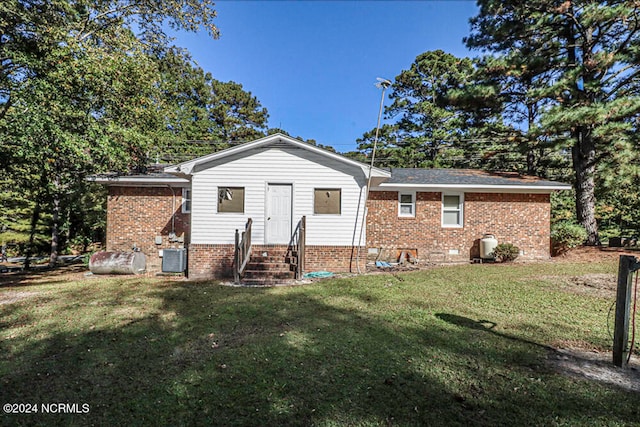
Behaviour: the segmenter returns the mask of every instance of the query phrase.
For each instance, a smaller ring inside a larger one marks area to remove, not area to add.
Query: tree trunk
[[[527,175],[532,176],[536,176],[538,175],[536,165],[536,161],[534,148],[530,145],[528,146],[526,159],[527,165]]]
[[[37,230],[37,225],[40,219],[43,198],[45,193],[46,183],[46,175],[43,171],[40,176],[39,185],[39,189],[36,193],[34,209],[32,215],[30,229],[29,241],[25,253],[25,258],[23,266],[23,269],[28,270],[30,267],[30,263],[33,253],[33,249],[35,241],[35,237]],[[44,170],[43,166],[42,170]]]
[[[580,126],[575,133],[576,140],[572,148],[573,166],[575,174],[576,206],[577,220],[587,230],[587,236],[586,245],[600,245],[597,222],[595,216],[595,186],[594,182],[595,168],[595,145],[590,130]]]
[[[35,203],[34,209],[32,215],[31,222],[31,226],[28,245],[27,245],[23,267],[24,270],[29,270],[30,266],[31,257],[33,253],[33,247],[37,228],[37,224],[40,218],[41,206],[39,201],[40,197],[38,197]]]
[[[536,176],[539,174],[537,172],[535,151],[535,140],[531,140],[531,135],[532,129],[535,124],[535,120],[536,114],[535,104],[529,103],[527,106],[527,151],[526,156],[527,170],[527,174],[531,176]],[[531,82],[527,80],[527,87],[531,87]]]
[[[58,261],[59,235],[60,209],[60,193],[59,189],[60,185],[60,180],[57,176],[54,180],[54,186],[52,214],[51,248],[49,264],[50,267],[54,267]]]
[[[584,125],[576,127],[572,132],[574,139],[572,150],[573,167],[575,174],[576,206],[577,221],[585,228],[587,235],[586,245],[600,245],[597,222],[595,216],[595,184],[594,180],[595,174],[596,152],[595,141],[592,134],[592,129]],[[582,51],[582,59],[578,54],[578,45],[576,41],[574,22],[570,19],[566,20],[566,35],[568,62],[570,68],[575,68],[579,62],[583,64],[590,54],[590,41],[584,39],[580,47]],[[577,81],[573,90],[573,102],[579,104],[593,104],[594,100],[580,88]],[[574,15],[573,2],[568,0],[569,12]],[[589,74],[582,74],[584,84],[591,80]]]

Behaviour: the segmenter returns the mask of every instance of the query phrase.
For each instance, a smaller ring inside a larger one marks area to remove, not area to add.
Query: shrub
[[[492,252],[495,259],[500,262],[510,262],[514,260],[518,257],[520,251],[518,247],[510,243],[501,243],[503,244],[498,244]]]
[[[87,268],[89,268],[89,265],[91,257],[95,252],[91,252],[89,253],[85,253],[82,257],[83,266]]]
[[[587,238],[587,232],[581,225],[568,221],[563,221],[553,225],[551,231],[551,237],[553,244],[554,253],[557,255],[565,252],[570,249],[578,246],[584,243]]]

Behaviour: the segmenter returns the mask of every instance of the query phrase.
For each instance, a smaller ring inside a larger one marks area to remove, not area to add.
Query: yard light
[[[372,170],[374,166],[377,145],[379,134],[381,118],[383,108],[385,93],[386,89],[392,85],[391,81],[378,77],[375,86],[382,89],[378,116],[373,148],[371,157],[371,161],[368,172],[368,177],[366,189],[363,214],[359,236],[356,259],[356,265],[358,274],[361,274],[360,265],[361,244],[367,215],[367,204],[372,177]]]

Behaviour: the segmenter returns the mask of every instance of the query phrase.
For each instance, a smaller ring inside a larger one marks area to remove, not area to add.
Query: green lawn
[[[267,426],[286,425],[317,426],[366,425],[640,425],[640,394],[558,374],[545,363],[550,346],[570,346],[606,350],[612,346],[606,322],[614,297],[563,286],[561,277],[616,273],[616,262],[582,264],[550,263],[515,265],[464,265],[396,275],[376,275],[330,280],[302,286],[260,289],[223,287],[215,284],[143,278],[113,278],[52,276],[0,286],[0,403],[45,404],[59,402],[90,405],[88,414],[0,414],[0,425],[246,425]]]

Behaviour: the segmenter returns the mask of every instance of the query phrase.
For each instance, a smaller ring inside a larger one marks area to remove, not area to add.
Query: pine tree
[[[551,1],[545,0],[479,0],[480,14],[472,20],[472,35],[466,39],[468,47],[487,50],[496,56],[526,89],[526,99],[537,108],[539,133],[553,139],[559,150],[570,150],[575,181],[577,219],[588,231],[588,244],[599,244],[599,237],[596,216],[596,178],[599,162],[610,155],[622,162],[625,156],[619,154],[633,149],[635,142],[634,127],[640,111],[640,3],[631,1],[619,0],[603,2],[588,0]]]

